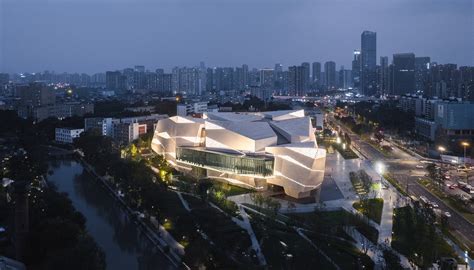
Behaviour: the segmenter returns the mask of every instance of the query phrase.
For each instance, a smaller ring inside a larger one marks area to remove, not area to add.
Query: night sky
[[[197,66],[201,60],[208,66],[237,66],[245,63],[253,67],[272,67],[278,62],[286,66],[306,62],[334,60],[338,67],[343,64],[349,69],[353,50],[360,48],[360,35],[363,30],[377,31],[377,56],[390,56],[394,53],[413,52],[418,56],[428,56],[439,63],[455,63],[459,65],[474,65],[474,9],[472,0],[242,0],[52,0],[0,0],[0,70],[4,72],[34,72],[46,70],[93,73],[139,65],[143,65],[152,70],[158,67],[169,69],[174,66]]]

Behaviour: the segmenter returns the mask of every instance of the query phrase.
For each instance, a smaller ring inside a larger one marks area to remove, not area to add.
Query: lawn
[[[263,214],[269,217],[275,217],[275,212],[269,209],[262,207],[257,206],[252,204],[243,203],[243,205],[250,208],[262,213]],[[285,223],[289,223],[292,221],[287,217],[289,216],[283,215],[278,213],[276,216],[277,219]]]
[[[250,249],[251,245],[250,239],[246,231],[241,228],[230,219],[231,218],[200,199],[189,195],[183,194],[183,198],[187,201],[191,209],[191,213],[188,213],[198,225],[194,230],[200,229],[214,244],[212,246],[215,252],[221,256],[226,257],[226,259],[239,267],[237,268],[251,268],[258,265],[254,252]]]
[[[335,269],[335,267],[328,261],[312,246],[306,241],[292,228],[263,218],[257,214],[250,213],[252,227],[260,244],[263,253],[266,259],[269,269]]]
[[[369,239],[373,241],[378,239],[378,233],[376,229],[368,225],[358,217],[345,211],[341,210],[342,211],[320,212],[298,213],[290,214],[289,217],[297,222],[301,223],[306,229],[313,231],[313,233],[305,233],[316,243],[320,243],[318,246],[330,257],[336,261],[342,269],[357,269],[353,266],[360,260],[370,269],[372,266],[372,261],[365,255],[356,250],[353,246],[354,240],[343,231],[343,226],[355,226],[355,228]]]
[[[435,219],[430,209],[417,208],[416,210],[410,207],[404,207],[393,210],[395,211],[393,229],[394,233],[392,241],[392,247],[399,252],[403,254],[420,266],[424,268],[429,266],[441,257],[452,257],[456,258],[455,253],[449,245],[436,230],[434,223]]]
[[[343,210],[340,211],[324,212],[315,212],[291,214],[290,217],[296,221],[300,222],[305,225],[310,230],[324,234],[329,234],[348,239],[350,239],[343,230],[343,226],[354,226],[360,233],[373,242],[376,243],[378,239],[378,230],[369,225],[365,219],[359,216],[355,215]]]
[[[353,205],[353,207],[366,216],[380,225],[383,207],[383,199],[379,198],[375,198],[373,199],[369,199],[365,201],[355,202]]]
[[[254,252],[250,250],[251,242],[247,232],[240,227],[234,222],[229,217],[200,199],[187,195],[183,195],[183,197],[188,203],[192,209],[191,214],[199,225],[200,229],[213,241],[218,248],[225,252],[227,256],[238,263],[240,267],[248,268],[258,265],[258,262],[254,256]]]

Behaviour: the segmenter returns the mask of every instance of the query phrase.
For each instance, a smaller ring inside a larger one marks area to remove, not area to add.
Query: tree
[[[138,151],[138,150],[135,144],[132,143],[130,147],[130,152],[132,157],[135,157],[137,155]]]
[[[386,269],[391,270],[401,270],[405,269],[401,266],[400,260],[400,257],[396,254],[388,247],[387,247],[383,249],[383,256],[386,263]]]
[[[261,193],[257,192],[251,194],[251,197],[256,206],[261,207],[262,207],[265,201],[265,199]]]
[[[205,178],[203,179],[201,179],[198,184],[198,192],[202,199],[202,200],[206,201],[208,198],[208,194],[213,185],[211,181],[209,179]]]

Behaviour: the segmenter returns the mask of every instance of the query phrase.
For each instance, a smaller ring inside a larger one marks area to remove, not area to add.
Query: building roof
[[[249,138],[255,140],[263,139],[265,138],[276,137],[276,135],[272,128],[271,128],[267,122],[246,122],[246,123],[230,121],[214,121],[210,120],[205,122],[216,125],[228,130]]]
[[[291,119],[304,117],[304,110],[283,110],[279,111],[271,111],[259,113],[261,114],[266,118],[276,121],[285,120]]]
[[[249,122],[261,120],[263,117],[254,113],[249,113],[227,112],[208,112],[205,114],[205,118],[212,120],[222,121],[243,122]]]
[[[283,136],[289,141],[293,143],[296,138],[306,137],[310,137],[312,132],[311,127],[310,117],[304,117],[300,118],[291,119],[280,121],[273,121],[269,123],[273,128]]]

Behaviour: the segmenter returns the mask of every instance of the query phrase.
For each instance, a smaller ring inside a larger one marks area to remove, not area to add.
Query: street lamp
[[[376,171],[380,174],[383,174],[385,170],[385,166],[382,162],[378,161],[377,163],[376,161],[375,167]]]
[[[442,146],[439,146],[438,149],[439,153],[440,151],[441,166],[443,166],[443,160],[441,156],[446,150],[446,148]]]
[[[376,169],[377,173],[379,173],[381,178],[380,180],[380,184],[383,185],[383,174],[385,171],[385,166],[382,162],[378,161],[379,162],[376,162],[375,167],[375,171]]]
[[[466,148],[470,146],[471,145],[467,142],[461,142],[462,147],[463,145],[464,151],[464,165],[466,162]]]
[[[446,151],[446,148],[442,146],[439,146],[438,148],[438,152],[439,150],[442,154],[443,153]]]

